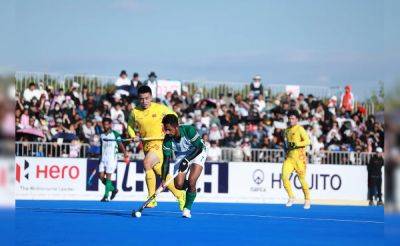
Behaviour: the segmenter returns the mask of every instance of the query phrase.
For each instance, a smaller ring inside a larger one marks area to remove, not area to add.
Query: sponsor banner
[[[57,158],[15,157],[15,180],[16,198],[31,199],[80,199],[84,196],[85,186],[86,164],[87,160],[78,158]]]
[[[115,200],[126,201],[144,201],[147,197],[147,190],[143,165],[143,161],[136,161],[127,165],[123,162],[119,162],[118,167],[115,174],[112,178],[119,192]],[[210,202],[215,201],[224,201],[228,195],[229,182],[228,177],[228,162],[222,163],[206,163],[202,174],[197,183],[198,201],[206,201]],[[104,185],[96,179],[89,182],[92,175],[98,167],[98,160],[90,160],[89,158],[87,167],[86,184],[86,192],[85,197],[91,199],[100,199],[104,192]],[[171,192],[165,191],[156,199],[160,201],[176,201]],[[159,177],[157,177],[157,187],[160,185],[161,181]],[[171,165],[170,174],[173,170],[173,166]]]
[[[282,164],[270,163],[230,163],[229,185],[231,189],[229,196],[232,202],[283,202],[287,200],[287,196],[281,181],[281,172]],[[312,200],[363,201],[367,200],[367,170],[365,166],[345,165],[323,165],[311,164],[307,166],[307,181],[309,185]],[[293,190],[297,198],[303,199],[303,195],[298,177],[294,172],[290,178]]]
[[[46,199],[69,200],[100,200],[104,192],[104,186],[98,179],[98,159],[17,157],[15,161],[15,186],[17,199]],[[197,186],[198,195],[195,201],[202,202],[233,202],[256,203],[281,203],[286,201],[287,197],[281,181],[281,170],[282,164],[268,163],[218,162],[220,163],[206,163],[203,172],[198,181]],[[307,166],[307,180],[309,184],[312,200],[324,201],[355,202],[367,201],[367,171],[365,166],[343,165],[319,165],[315,164]],[[143,165],[143,161],[135,161],[127,165],[123,162],[119,163],[116,171],[112,178],[114,185],[120,190],[115,200],[126,201],[144,201],[147,196],[147,190]],[[298,177],[294,172],[290,178],[293,189],[297,198],[302,199],[303,195]],[[176,201],[171,193],[166,191],[159,195],[158,201]],[[161,182],[157,178],[157,188]]]
[[[181,92],[181,83],[180,81],[172,80],[157,80],[157,97],[164,98],[167,93],[168,92],[172,92],[177,91],[177,92],[180,96]]]

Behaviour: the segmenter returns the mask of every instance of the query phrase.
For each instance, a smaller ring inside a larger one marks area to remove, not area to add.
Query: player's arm
[[[172,158],[173,151],[172,149],[172,145],[171,141],[166,138],[163,143],[162,150],[163,148],[163,159],[162,170],[162,174],[161,176],[163,181],[165,181],[165,179],[169,172],[169,167],[170,161]]]
[[[307,133],[303,127],[301,127],[299,128],[300,138],[302,140],[296,143],[295,142],[296,146],[297,147],[305,147],[311,144],[310,138],[309,137]]]
[[[190,140],[192,147],[188,154],[185,156],[181,162],[180,167],[180,171],[185,171],[187,167],[189,162],[194,159],[202,152],[205,147],[205,146],[200,136],[196,130],[192,125],[188,130],[188,136]]]
[[[135,125],[135,118],[134,111],[133,109],[130,115],[128,120],[128,124],[127,128],[128,134],[131,138],[135,138],[136,136],[135,129],[134,131]]]
[[[123,145],[121,136],[118,132],[114,131],[113,132],[115,136],[116,140],[116,141],[118,145],[120,151],[124,154],[124,158],[127,158],[128,156],[128,154],[127,154],[125,146]]]

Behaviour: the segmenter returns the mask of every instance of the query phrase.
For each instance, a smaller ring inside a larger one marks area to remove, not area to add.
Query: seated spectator
[[[216,162],[221,161],[222,159],[222,152],[221,148],[217,146],[217,142],[215,141],[210,141],[210,147],[208,151],[207,160],[207,161]]]
[[[210,141],[217,141],[217,142],[221,140],[222,140],[223,136],[223,135],[216,124],[212,124],[214,125],[211,125],[211,128],[209,133],[209,137]]]
[[[24,100],[24,102],[29,103],[30,103],[33,98],[39,99],[41,94],[40,95],[40,91],[36,89],[36,84],[32,82],[33,83],[30,83],[28,88],[24,90],[23,96]]]
[[[95,129],[93,125],[92,120],[88,119],[87,119],[85,124],[82,127],[82,131],[85,142],[88,143],[92,136],[93,137],[95,134]]]

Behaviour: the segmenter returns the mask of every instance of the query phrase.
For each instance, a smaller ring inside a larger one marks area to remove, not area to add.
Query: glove
[[[181,172],[185,172],[187,170],[189,161],[185,158],[181,161],[181,162],[179,166],[179,171]]]
[[[289,142],[288,144],[289,150],[295,149],[296,148],[296,144],[293,142]]]

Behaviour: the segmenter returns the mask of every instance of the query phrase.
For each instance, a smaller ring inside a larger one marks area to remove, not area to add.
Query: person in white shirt
[[[110,109],[111,119],[111,120],[115,121],[114,120],[120,119],[124,122],[125,122],[125,118],[124,113],[121,107],[121,104],[119,103],[115,103],[117,104]]]
[[[149,86],[151,88],[152,94],[153,95],[156,97],[157,97],[157,89],[158,85],[157,76],[155,73],[155,72],[152,71],[148,76],[148,80],[145,81],[144,84],[145,85]]]
[[[216,162],[221,161],[222,157],[222,152],[221,148],[217,146],[217,142],[215,141],[210,141],[210,148],[208,149],[207,160],[208,161]]]
[[[95,129],[91,120],[88,119],[86,122],[86,124],[82,125],[82,132],[86,140],[86,142],[90,142],[89,141],[96,133],[95,134]]]
[[[115,83],[115,85],[117,88],[116,94],[127,96],[129,96],[129,91],[131,84],[131,82],[128,78],[127,72],[124,70],[122,70],[119,77]]]
[[[266,106],[266,103],[263,95],[261,93],[256,100],[254,102],[255,106],[256,104],[256,109],[257,109],[259,113],[263,112]]]
[[[223,136],[221,132],[218,128],[218,127],[215,123],[211,125],[211,128],[209,133],[209,137],[210,141],[218,141],[222,139],[223,137]]]
[[[31,101],[35,96],[38,100],[40,97],[40,91],[36,89],[36,86],[34,82],[30,83],[28,88],[24,90],[23,97],[25,102],[31,102]]]

